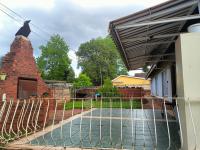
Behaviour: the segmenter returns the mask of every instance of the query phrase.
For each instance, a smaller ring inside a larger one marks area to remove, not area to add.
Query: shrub
[[[104,84],[103,85],[98,91],[101,95],[103,97],[119,97],[120,95],[117,88],[113,86],[111,80],[108,78],[104,80]]]

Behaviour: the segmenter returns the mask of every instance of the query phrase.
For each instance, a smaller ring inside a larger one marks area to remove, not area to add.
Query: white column
[[[178,97],[185,97],[185,99],[183,98],[178,100],[178,104],[180,109],[180,117],[182,126],[183,134],[183,149],[186,150],[194,149],[195,147],[195,141],[197,140],[197,149],[200,149],[200,94],[200,33],[187,33],[185,34],[181,34],[177,40],[176,43],[176,65],[177,87],[177,93]],[[195,128],[193,128],[192,116],[191,115],[189,107],[189,103],[187,101],[188,97],[191,103],[191,109],[193,117]],[[196,134],[195,135],[194,130],[196,130]],[[198,136],[196,140],[195,136]]]

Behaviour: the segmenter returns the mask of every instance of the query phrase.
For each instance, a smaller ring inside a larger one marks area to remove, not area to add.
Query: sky
[[[0,0],[0,56],[4,56],[8,51],[9,53],[10,45],[14,39],[14,36],[18,29],[22,26],[23,22],[23,18],[27,20],[31,20],[31,29],[32,31],[28,38],[30,39],[34,50],[34,56],[36,57],[40,56],[41,53],[39,49],[39,45],[45,45],[49,39],[51,35],[56,34],[60,34],[64,39],[67,43],[70,49],[69,56],[72,61],[72,66],[77,77],[81,70],[77,68],[77,58],[74,51],[77,51],[80,44],[84,42],[88,41],[93,38],[104,37],[109,34],[108,29],[109,22],[113,20],[136,12],[141,10],[155,5],[167,1],[165,0]],[[2,3],[22,17],[17,16],[16,14],[2,6]],[[141,72],[139,71],[130,71],[128,75],[134,75],[135,72]]]

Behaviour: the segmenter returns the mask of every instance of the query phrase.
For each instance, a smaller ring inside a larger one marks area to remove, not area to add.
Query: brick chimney
[[[2,66],[0,69],[0,74],[6,74],[6,79],[4,80],[0,80],[0,101],[4,92],[7,95],[7,99],[11,98],[18,99],[22,99],[27,98],[31,96],[40,96],[45,92],[49,93],[49,89],[48,88],[42,79],[36,65],[35,60],[33,56],[33,49],[31,43],[28,38],[27,38],[23,36],[16,36],[12,44],[11,45],[10,52],[5,55],[2,60]]]

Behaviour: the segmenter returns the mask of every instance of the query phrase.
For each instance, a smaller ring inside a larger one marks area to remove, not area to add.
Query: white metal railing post
[[[100,140],[100,145],[102,142],[102,98],[101,96],[100,107],[100,130],[99,128],[100,132],[99,130],[100,134],[100,138],[99,136]]]
[[[53,120],[51,128],[51,135],[50,133],[51,137],[51,138],[54,144],[55,147],[56,145],[56,143],[53,137],[53,132],[55,119],[57,111],[57,100],[55,99],[54,98],[55,102],[55,107],[54,111]]]
[[[38,113],[40,113],[40,110],[44,101],[43,100],[42,98],[39,98],[40,103],[39,104],[39,110],[38,108],[39,112]],[[37,121],[36,123],[36,127],[38,128],[42,128],[38,123]],[[36,114],[38,115],[40,114]]]
[[[179,124],[180,132],[181,145],[180,149],[182,149],[183,145],[183,138],[182,127],[180,117],[179,111],[179,107],[177,103],[177,99],[175,99],[176,102],[177,114]]]
[[[23,100],[23,105],[18,118],[17,123],[17,137],[19,138],[21,130],[20,131],[21,122],[23,117],[24,111],[26,107],[26,102],[27,101]]]
[[[0,114],[0,122],[1,120],[6,107],[7,103],[7,101],[3,101],[3,106],[1,107]]]
[[[19,104],[19,100],[17,100],[17,101],[14,113],[12,119],[9,130],[9,135],[11,135],[11,131],[13,135],[17,136],[13,130],[13,125],[16,114]],[[14,138],[15,137],[11,138],[14,139]]]
[[[30,144],[30,141],[27,136],[28,136],[28,132],[29,122],[31,115],[32,110],[34,105],[34,100],[30,100],[32,101],[31,110],[30,108],[30,113],[29,113],[26,125],[25,134],[26,138]]]
[[[83,115],[82,117],[83,109],[83,98],[82,101],[82,106],[81,113],[80,126],[80,145],[81,143],[80,147],[82,148],[83,144],[82,137],[82,123]]]
[[[60,132],[60,136],[63,141],[63,145],[65,148],[65,142],[64,141],[65,137],[63,135],[63,126],[65,114],[65,105],[67,100],[66,99],[65,97],[63,100],[63,108],[62,117],[61,126],[60,130],[61,128]]]
[[[123,150],[123,125],[122,127],[123,123],[122,119],[123,115],[122,104],[122,100],[120,97],[120,106],[121,110],[120,123],[121,123],[120,126],[120,134],[121,132],[120,137],[121,143],[121,147]]]
[[[3,136],[6,135],[8,138],[9,136],[9,135],[6,130],[6,126],[9,116],[10,112],[12,108],[13,103],[13,99],[11,99],[9,104],[8,109],[6,113],[5,118],[3,123],[1,133],[2,131],[1,136],[5,141],[7,139]],[[4,133],[5,130],[5,135]]]
[[[141,101],[142,113],[142,117],[143,131],[143,135],[144,145],[143,145],[145,149],[146,145],[145,139],[144,126],[145,126],[144,121],[144,114],[143,101],[143,97],[141,97]]]
[[[49,98],[47,101],[47,107],[46,111],[45,118],[43,125],[43,132],[45,132],[45,130],[47,118],[49,111]],[[44,136],[46,135],[44,133],[42,137],[45,143],[45,145],[49,144],[47,143]]]
[[[24,113],[21,121],[22,125],[22,129],[25,133],[26,131],[26,129],[24,127],[24,118],[26,117],[27,111],[28,111],[31,100],[29,99],[28,98],[28,103],[26,109],[25,107],[25,112]],[[22,133],[23,135],[23,132]]]
[[[133,113],[133,108],[132,103],[133,99],[130,99],[131,111],[131,129],[132,143],[132,148],[133,150],[135,146],[134,142],[135,143],[134,137],[133,132],[134,134],[133,130],[134,124],[134,120],[133,116],[134,118]]]
[[[33,106],[31,105],[32,108],[30,112],[29,111],[29,116],[34,117],[32,115],[32,111],[34,107],[35,101],[36,100],[32,99],[33,103]],[[31,123],[31,119],[30,121],[31,117],[29,120],[30,123],[28,123],[28,128],[30,131],[29,133],[32,133],[32,129],[29,125]],[[34,128],[34,127],[33,126],[33,128]]]
[[[168,142],[169,144],[167,150],[170,149],[171,145],[171,139],[169,127],[168,116],[166,106],[166,100],[164,97],[164,107],[165,115],[167,126],[168,138]]]
[[[155,142],[155,146],[154,144],[155,150],[157,147],[157,129],[155,117],[155,112],[154,103],[154,99],[152,99],[152,104],[153,112],[154,126]]]
[[[92,115],[93,117],[92,113],[93,109],[92,111],[93,107],[93,105],[92,101],[93,101],[91,97],[90,103],[90,107],[91,111],[90,114],[90,118],[89,131],[89,140],[91,145],[92,140],[91,133],[92,135],[91,131],[92,129]]]
[[[73,119],[71,119],[70,124],[70,138],[69,138],[71,143],[73,144],[72,139],[72,131]],[[73,97],[72,102],[73,103],[72,106],[73,104],[72,109],[71,117],[75,116],[74,115],[74,104],[75,106],[74,101],[75,99]]]
[[[34,132],[33,134],[39,146],[39,144],[40,144],[38,139],[37,139],[35,135],[37,130],[38,123],[38,119],[39,117],[40,111],[42,104],[43,101],[40,99],[39,100],[39,107],[37,112],[36,115],[35,121]]]
[[[191,118],[193,129],[194,134],[195,138],[195,148],[194,149],[196,150],[197,148],[197,137],[195,125],[193,115],[191,108],[190,101],[188,97],[187,100],[189,105],[189,109]]]
[[[6,101],[1,101],[3,102],[3,106],[1,107],[0,114],[0,122],[2,122],[2,118],[5,110],[6,109],[7,101],[5,100]],[[1,134],[0,139],[4,139],[3,134]],[[9,107],[9,106],[8,105],[8,107]],[[3,129],[3,128],[2,127],[2,129]]]
[[[112,146],[112,99],[110,97],[110,143]]]
[[[34,117],[36,113],[39,102],[38,98],[37,100],[36,98],[37,102],[33,112],[32,119],[31,120],[32,124],[31,124],[34,129],[34,127],[35,117]]]

